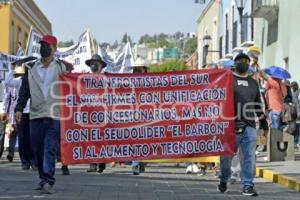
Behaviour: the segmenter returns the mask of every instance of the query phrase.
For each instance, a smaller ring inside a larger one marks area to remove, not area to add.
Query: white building
[[[255,45],[261,48],[262,52],[261,63],[262,67],[266,67],[274,65],[283,67],[291,73],[293,80],[300,82],[299,51],[300,53],[300,28],[299,24],[300,14],[299,10],[300,8],[300,0],[255,0],[255,7],[252,15],[255,17]]]
[[[228,54],[231,54],[236,47],[240,47],[248,43],[254,40],[254,32],[253,28],[254,26],[253,19],[249,16],[251,15],[254,3],[255,0],[218,0],[221,5],[221,31],[220,40],[222,44],[222,57]],[[241,40],[241,33],[240,18],[238,8],[235,1],[238,1],[243,7],[243,20],[242,27],[243,37]]]

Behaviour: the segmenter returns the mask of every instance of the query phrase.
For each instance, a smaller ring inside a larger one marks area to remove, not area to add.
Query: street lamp
[[[242,44],[243,38],[243,13],[246,1],[244,0],[235,0],[236,6],[239,13],[240,31],[240,39],[241,39],[240,43]]]
[[[210,35],[205,35],[203,38],[203,65],[206,65],[207,63],[207,59],[208,53],[219,53],[222,51],[218,50],[208,50],[212,39]]]
[[[202,61],[203,65],[206,65],[207,63],[208,50],[211,39],[212,39],[210,35],[205,35],[203,38],[203,63]]]
[[[212,39],[210,35],[205,35],[203,38],[203,42],[204,46],[209,46],[210,42]]]

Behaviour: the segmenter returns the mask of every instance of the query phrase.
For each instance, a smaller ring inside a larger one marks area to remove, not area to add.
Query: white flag
[[[89,31],[87,31],[81,35],[77,44],[70,46],[72,47],[64,48],[60,48],[58,49],[56,54],[59,58],[64,60],[73,64],[74,70],[71,72],[78,73],[90,72],[90,68],[85,64],[85,61],[91,58],[91,49],[90,36]]]
[[[112,52],[112,56],[109,56],[105,50],[100,47],[98,49],[98,53],[103,60],[103,61],[107,63],[107,67],[105,68],[105,72],[112,73],[132,73],[132,71],[131,67],[133,63],[133,59],[131,47],[129,42],[121,49],[117,51],[119,52],[113,53]]]

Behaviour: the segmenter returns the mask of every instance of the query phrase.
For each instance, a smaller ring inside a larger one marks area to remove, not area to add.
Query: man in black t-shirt
[[[241,182],[243,190],[243,195],[252,196],[256,196],[258,195],[254,188],[253,180],[255,176],[255,170],[253,169],[255,165],[255,155],[257,135],[255,119],[258,117],[260,119],[265,120],[260,96],[260,92],[258,84],[255,80],[248,75],[250,59],[247,54],[239,53],[234,60],[235,64],[234,77],[234,96],[235,116],[236,138],[236,143],[242,154],[242,160],[243,166],[241,166]],[[221,157],[220,161],[221,166],[220,183],[218,186],[218,190],[223,193],[227,190],[227,183],[230,177],[231,171],[231,165],[232,157]]]

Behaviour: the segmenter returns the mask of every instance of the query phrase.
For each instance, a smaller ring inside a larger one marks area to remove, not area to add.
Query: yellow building
[[[18,47],[18,42],[22,42],[21,43],[24,50],[30,33],[30,28],[32,27],[36,30],[42,34],[52,34],[52,26],[47,18],[38,7],[33,0],[0,0],[0,52],[11,54],[16,54]]]

